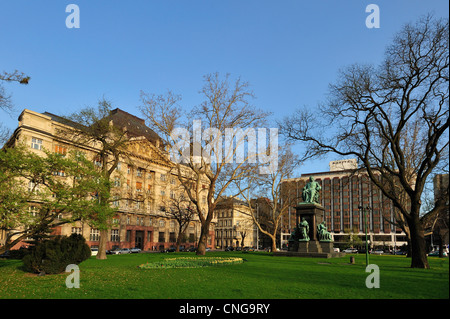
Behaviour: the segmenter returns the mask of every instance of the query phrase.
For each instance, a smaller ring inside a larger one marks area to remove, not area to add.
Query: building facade
[[[126,129],[129,138],[126,147],[126,153],[121,157],[116,169],[111,176],[113,201],[111,205],[117,209],[108,233],[107,249],[139,247],[143,250],[161,250],[175,246],[178,226],[176,220],[170,217],[166,212],[171,199],[181,196],[178,178],[173,169],[174,166],[158,135],[145,125],[144,120],[118,109],[110,112],[110,124]],[[68,151],[75,149],[82,151],[96,163],[97,145],[79,145],[58,133],[68,123],[52,113],[40,113],[29,110],[24,110],[19,117],[19,125],[5,147],[13,147],[21,142],[31,151],[44,156],[44,149],[60,153],[64,156]],[[66,224],[54,228],[54,234],[60,235],[81,234],[85,237],[89,246],[93,248],[98,247],[100,231],[90,226],[85,222],[78,221],[71,224]],[[186,248],[197,245],[201,227],[198,216],[192,219],[187,228],[182,244]],[[213,221],[207,247],[213,248],[215,220]],[[0,240],[6,236],[0,234]],[[63,172],[60,178],[65,178]]]
[[[255,225],[251,216],[251,211],[247,202],[231,197],[224,197],[218,201],[214,212],[217,220],[215,228],[215,240],[216,248],[220,249],[224,249],[228,247],[248,247],[257,248],[257,226]]]
[[[311,175],[322,187],[320,199],[320,203],[325,209],[325,218],[327,227],[334,237],[335,244],[351,242],[350,237],[358,237],[361,241],[365,241],[365,233],[364,220],[366,220],[369,244],[373,247],[379,247],[392,248],[401,246],[407,243],[404,232],[394,225],[394,208],[391,201],[383,195],[381,191],[371,182],[367,174],[362,171],[355,172],[356,166],[356,160],[330,161],[330,171],[324,172],[302,174],[299,178],[288,179],[283,181],[283,195],[292,198],[298,198],[297,202],[301,202],[302,190]],[[288,235],[295,227],[295,209],[293,206],[283,220],[282,229],[283,234]],[[285,244],[288,237],[284,235],[283,240]]]

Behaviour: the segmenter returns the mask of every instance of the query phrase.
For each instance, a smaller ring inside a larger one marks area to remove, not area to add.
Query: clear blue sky
[[[202,85],[202,76],[216,71],[241,77],[250,83],[257,98],[253,101],[256,106],[274,113],[274,118],[281,118],[294,112],[297,107],[307,105],[313,107],[325,97],[329,83],[335,81],[338,69],[353,63],[378,63],[382,58],[385,47],[405,23],[417,20],[420,16],[432,12],[437,17],[448,17],[449,5],[448,0],[411,1],[401,0],[352,0],[342,1],[328,0],[290,1],[234,0],[176,0],[154,1],[80,0],[12,1],[0,0],[0,71],[21,71],[32,77],[29,85],[5,84],[5,88],[11,93],[16,110],[11,117],[0,111],[0,122],[13,130],[17,125],[17,117],[24,108],[40,112],[47,111],[58,114],[68,114],[88,105],[93,105],[103,96],[112,101],[114,106],[139,116],[140,90],[152,93],[164,93],[168,88],[183,96],[182,104],[190,107],[202,101],[198,92]],[[80,9],[80,29],[66,29],[66,6],[71,3],[77,4]],[[380,29],[368,29],[364,23],[368,14],[364,10],[372,2],[380,7]],[[328,160],[320,163],[306,163],[300,172],[328,171]]]

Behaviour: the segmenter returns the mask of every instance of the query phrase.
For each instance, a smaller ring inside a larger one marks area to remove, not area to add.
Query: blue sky
[[[29,85],[3,84],[12,97],[16,109],[11,116],[0,111],[0,122],[13,130],[17,125],[17,117],[24,108],[40,112],[47,111],[58,114],[68,114],[88,105],[94,105],[103,96],[112,101],[114,106],[139,116],[140,90],[152,93],[164,93],[168,88],[183,96],[182,105],[189,107],[201,103],[200,89],[203,75],[214,72],[229,73],[234,77],[239,76],[250,83],[256,98],[253,102],[257,107],[273,112],[273,119],[279,119],[292,113],[300,106],[314,106],[325,98],[328,84],[336,80],[338,70],[352,63],[378,63],[382,58],[385,47],[390,43],[394,34],[406,23],[415,21],[422,15],[433,12],[436,17],[448,17],[449,5],[448,0],[413,1],[351,0],[345,1],[323,0],[309,1],[215,0],[120,1],[114,0],[48,0],[44,1],[0,0],[0,71],[12,72],[17,69],[32,77]],[[80,29],[66,29],[66,6],[71,3],[77,4],[80,9]],[[368,14],[364,10],[372,2],[380,7],[380,29],[368,29],[364,23]],[[328,170],[328,160],[317,163],[307,163],[300,169],[301,173]]]

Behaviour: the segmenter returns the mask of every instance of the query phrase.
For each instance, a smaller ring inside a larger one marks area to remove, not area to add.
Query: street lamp
[[[366,248],[365,252],[366,256],[366,267],[367,267],[369,263],[368,248],[368,239],[367,228],[366,215],[365,210],[363,206],[358,206],[359,209],[362,209],[363,214],[363,218],[365,233],[365,244]],[[371,208],[368,206],[365,208],[368,210]]]

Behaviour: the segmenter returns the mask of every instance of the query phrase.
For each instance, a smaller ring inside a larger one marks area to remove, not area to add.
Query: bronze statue
[[[314,180],[314,177],[311,176],[309,179],[310,181],[306,184],[304,188],[303,187],[302,196],[303,202],[308,203],[315,203],[319,204],[319,198],[321,187],[319,183]]]
[[[317,232],[319,241],[332,241],[331,232],[330,234],[327,230],[327,228],[324,220],[323,222],[318,225],[317,228]]]
[[[310,239],[308,233],[309,235],[309,225],[305,218],[302,218],[302,220],[298,227],[300,228],[302,239],[301,237],[300,241],[309,241]]]

